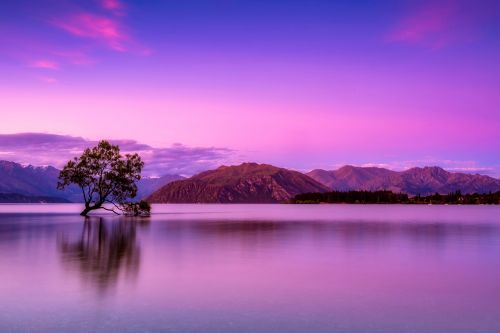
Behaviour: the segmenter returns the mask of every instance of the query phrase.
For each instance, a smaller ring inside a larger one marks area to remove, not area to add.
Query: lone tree
[[[141,172],[144,164],[138,154],[128,154],[121,156],[119,146],[110,144],[108,141],[101,140],[96,147],[86,149],[80,157],[76,157],[68,162],[60,173],[57,188],[63,189],[71,184],[76,184],[81,188],[85,204],[85,208],[80,215],[85,216],[91,211],[102,208],[118,214],[114,209],[105,207],[104,204],[111,204],[116,208],[122,210],[122,207],[127,204],[127,199],[136,197],[137,191],[136,181],[141,180]]]

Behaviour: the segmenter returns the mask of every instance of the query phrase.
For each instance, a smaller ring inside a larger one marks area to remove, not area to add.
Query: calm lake
[[[500,332],[500,206],[318,205],[153,205],[153,217],[144,219],[122,218],[106,214],[86,220],[78,215],[80,206],[71,204],[47,205],[0,205],[0,332],[399,332]]]

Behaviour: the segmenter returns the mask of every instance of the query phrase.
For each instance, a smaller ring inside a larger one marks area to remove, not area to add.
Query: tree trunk
[[[84,210],[79,214],[82,216],[87,216],[90,211],[101,208],[101,205],[96,204],[92,206],[86,205]]]
[[[87,214],[93,209],[89,207],[85,207],[85,209],[79,214],[82,216],[87,216]]]

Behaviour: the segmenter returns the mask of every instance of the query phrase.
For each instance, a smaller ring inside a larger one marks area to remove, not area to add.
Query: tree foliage
[[[138,154],[127,154],[123,156],[120,153],[120,148],[116,145],[112,145],[107,141],[101,140],[96,147],[86,149],[80,157],[76,157],[65,165],[59,176],[59,180],[57,185],[58,189],[63,189],[71,184],[75,184],[81,188],[85,204],[85,208],[80,214],[86,216],[90,211],[102,208],[117,213],[114,209],[106,208],[104,204],[110,204],[119,210],[121,205],[125,204],[129,198],[134,198],[137,193],[137,187],[136,182],[141,179],[141,172],[144,164]]]
[[[147,201],[143,200],[138,201],[140,202],[135,202],[125,203],[120,206],[124,213],[128,216],[148,216],[150,215],[151,207],[150,205]]]
[[[314,193],[305,193],[296,195],[292,202],[297,203],[363,203],[361,204],[370,203],[408,203],[408,195],[401,193],[394,193],[390,191],[376,191],[372,192],[368,191],[349,191],[345,192],[341,191],[332,191],[334,192]]]
[[[320,203],[335,203],[368,204],[500,204],[500,192],[479,194],[478,193],[468,194],[463,194],[459,191],[454,192],[446,195],[436,193],[428,196],[421,196],[419,195],[411,197],[403,193],[394,193],[390,191],[332,191],[334,192],[316,193],[306,193],[297,195],[290,201],[293,203],[311,204]]]

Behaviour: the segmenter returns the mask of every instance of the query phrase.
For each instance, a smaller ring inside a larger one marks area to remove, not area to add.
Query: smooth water
[[[155,205],[154,214],[150,219],[122,218],[106,215],[85,220],[78,215],[79,205],[0,205],[0,332],[427,332],[500,332],[500,206],[315,205]]]

